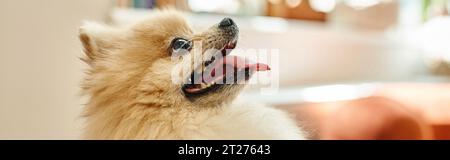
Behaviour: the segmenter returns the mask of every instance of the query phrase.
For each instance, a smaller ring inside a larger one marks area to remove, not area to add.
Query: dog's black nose
[[[230,18],[224,18],[219,24],[219,28],[225,28],[231,26],[235,24],[233,20]]]

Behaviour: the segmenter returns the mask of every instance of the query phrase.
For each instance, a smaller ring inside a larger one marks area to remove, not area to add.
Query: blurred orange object
[[[297,113],[298,119],[310,133],[310,137],[314,139],[353,139],[376,140],[382,139],[395,140],[403,140],[450,139],[450,84],[391,84],[380,87],[375,93],[373,97],[355,100],[324,103],[313,103],[300,105],[297,107],[286,107]]]
[[[406,83],[401,84],[394,84],[386,85],[380,88],[375,94],[381,96],[387,97],[400,103],[404,105],[410,109],[421,114],[421,116],[425,118],[426,123],[430,125],[433,130],[434,139],[443,139],[450,140],[450,84],[428,84]]]
[[[373,97],[358,100],[323,103],[308,104],[297,108],[296,111],[302,119],[302,123],[310,124],[306,130],[315,130],[310,138],[332,140],[336,139],[341,140],[392,140],[397,139],[401,140],[408,139],[416,140],[431,139],[430,127],[426,125],[421,117],[414,113],[408,110],[400,104],[385,98],[379,97]]]

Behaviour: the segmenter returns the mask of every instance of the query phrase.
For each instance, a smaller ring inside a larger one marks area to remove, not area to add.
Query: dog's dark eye
[[[192,47],[192,42],[188,40],[181,38],[177,38],[173,40],[171,46],[172,52],[176,52],[189,51]]]

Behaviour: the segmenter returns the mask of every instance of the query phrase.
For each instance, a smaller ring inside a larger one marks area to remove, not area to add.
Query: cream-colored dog
[[[174,11],[158,11],[149,19],[129,27],[118,28],[92,23],[86,23],[80,30],[80,39],[84,47],[86,56],[82,59],[90,66],[82,86],[84,93],[90,97],[85,109],[84,115],[87,121],[84,138],[89,139],[303,139],[302,133],[293,120],[284,112],[273,108],[246,102],[236,102],[236,97],[244,85],[240,84],[228,84],[219,83],[237,73],[244,73],[244,78],[232,78],[233,82],[246,82],[252,74],[261,71],[270,70],[266,64],[254,64],[238,65],[239,57],[228,55],[229,51],[236,47],[239,29],[232,19],[226,18],[206,31],[198,34],[194,33],[184,20],[180,14]],[[208,66],[225,66],[231,68],[220,74],[217,69],[208,69]],[[193,77],[207,73],[213,75],[213,79],[197,78]],[[208,51],[216,48],[216,52]],[[203,63],[195,63],[196,59]],[[197,45],[204,49],[197,49]]]

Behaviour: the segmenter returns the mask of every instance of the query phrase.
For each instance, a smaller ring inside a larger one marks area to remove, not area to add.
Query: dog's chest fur
[[[221,106],[221,108],[205,110],[191,113],[183,111],[175,111],[171,109],[164,110],[142,106],[138,106],[130,107],[126,110],[118,111],[106,110],[100,113],[88,117],[87,131],[85,137],[87,139],[304,139],[303,135],[294,122],[290,119],[288,115],[282,111],[261,105],[236,102],[227,106]]]

